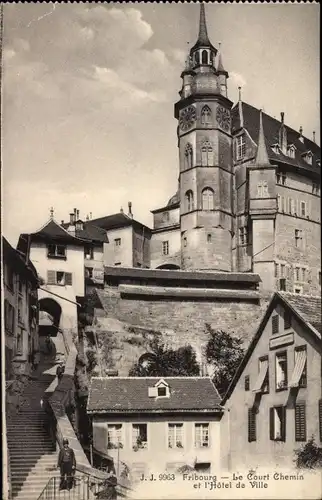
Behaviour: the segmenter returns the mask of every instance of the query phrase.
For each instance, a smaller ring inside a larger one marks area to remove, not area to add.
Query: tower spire
[[[199,28],[198,41],[200,45],[209,45],[210,43],[208,36],[207,30],[206,19],[204,3],[200,3],[200,13]]]
[[[218,43],[219,47],[219,52],[218,61],[217,72],[218,74],[222,74],[226,76],[228,79],[228,73],[224,68],[222,58],[221,46],[221,42]]]
[[[262,108],[260,112],[259,136],[258,137],[258,147],[256,156],[256,160],[255,162],[257,166],[265,166],[269,165],[269,160],[266,145],[263,126],[262,112]]]

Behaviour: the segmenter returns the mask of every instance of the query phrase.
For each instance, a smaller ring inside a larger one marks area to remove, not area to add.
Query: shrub
[[[294,460],[297,468],[307,468],[309,469],[322,468],[322,448],[315,444],[314,436],[312,436],[307,443],[303,444],[299,449],[295,450],[296,457]]]

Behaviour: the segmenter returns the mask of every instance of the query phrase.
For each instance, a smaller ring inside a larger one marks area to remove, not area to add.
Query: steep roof
[[[281,125],[280,121],[262,112],[264,134],[269,158],[273,163],[280,162],[298,167],[309,172],[314,172],[320,176],[321,170],[317,163],[321,156],[321,149],[316,143],[303,136],[303,142],[301,142],[299,132],[285,125],[287,136],[287,141],[288,145],[294,144],[296,149],[295,158],[290,158],[281,151],[280,154],[275,153],[270,147],[279,142],[279,132]],[[233,133],[237,131],[241,128],[240,110],[239,107],[242,106],[243,122],[243,128],[247,130],[254,142],[258,145],[259,137],[260,110],[244,102],[235,105],[232,111],[232,129]],[[307,164],[302,156],[302,154],[310,150],[313,154],[312,165]]]
[[[214,385],[209,377],[92,377],[87,407],[87,411],[91,413],[128,413],[137,412],[154,413],[177,412],[206,412],[221,411],[220,404],[220,397]],[[168,385],[170,389],[170,397],[162,398],[149,397],[148,392],[149,387],[154,387],[159,380],[164,380]]]
[[[75,228],[75,236],[84,240],[86,240],[103,243],[108,243],[109,241],[107,236],[105,230],[101,228],[96,226],[89,221],[84,222],[82,221],[78,221],[83,223],[83,229],[79,230]],[[70,225],[70,223],[63,223],[62,226],[66,230]]]
[[[119,213],[113,214],[88,221],[87,224],[96,226],[102,229],[108,230],[121,228],[123,227],[134,226],[143,228],[151,232],[151,229],[146,226],[138,221],[132,218],[121,212]]]
[[[16,272],[21,274],[30,280],[34,285],[38,286],[38,277],[37,272],[34,266],[29,259],[26,261],[25,255],[17,249],[14,249],[9,243],[6,238],[2,236],[2,244],[3,258],[4,262],[8,263],[14,270]]]
[[[43,226],[40,230],[34,233],[26,234],[28,233],[22,233],[19,238],[17,248],[19,250],[26,254],[28,250],[28,240],[33,241],[40,241],[53,242],[64,243],[83,246],[86,242],[86,241],[74,236],[69,233],[61,226],[54,220],[51,220]]]
[[[246,352],[242,361],[237,369],[228,389],[222,400],[221,404],[224,404],[231,395],[258,342],[271,315],[277,304],[281,304],[285,308],[295,315],[297,319],[306,329],[312,336],[315,341],[321,342],[321,297],[308,296],[286,292],[275,292],[270,302],[259,326]]]
[[[200,10],[199,27],[198,38],[194,46],[190,49],[190,55],[192,52],[200,47],[210,47],[217,54],[217,50],[211,43],[208,36],[207,29],[205,10],[204,3],[200,3]]]

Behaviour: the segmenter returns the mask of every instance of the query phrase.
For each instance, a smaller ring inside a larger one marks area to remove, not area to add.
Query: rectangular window
[[[132,424],[132,448],[135,450],[142,449],[146,449],[147,447],[148,442],[147,431],[147,424]]]
[[[307,353],[306,346],[300,346],[295,348],[294,353],[294,369],[290,380],[289,387],[294,388],[294,387],[305,388],[307,387]]]
[[[275,278],[278,278],[279,274],[279,267],[277,263],[275,263],[274,266],[274,274]]]
[[[287,373],[287,353],[285,350],[284,352],[280,352],[276,354],[275,359],[275,374],[276,386],[275,384],[276,391],[280,391],[286,389],[288,380]]]
[[[281,278],[280,280],[279,278],[279,290],[282,291],[286,291],[286,280],[285,278]]]
[[[162,244],[162,254],[164,255],[168,255],[169,253],[169,241],[163,241]]]
[[[278,211],[281,211],[281,196],[279,195],[277,195],[277,205]]]
[[[320,193],[320,189],[319,184],[315,183],[313,183],[312,186],[312,194],[319,195]]]
[[[281,181],[282,185],[286,185],[286,174],[287,173],[283,172],[281,174]]]
[[[23,318],[24,314],[23,313],[23,301],[21,297],[19,297],[18,300],[18,323],[23,323]]]
[[[253,388],[253,392],[257,393],[261,393],[264,394],[269,392],[269,371],[268,356],[264,356],[259,359],[259,370],[257,378]]]
[[[306,217],[307,214],[306,203],[307,202],[301,201],[300,206],[300,214],[302,217]]]
[[[306,282],[306,268],[302,268],[302,281],[305,282]]]
[[[171,448],[183,448],[183,423],[177,423],[173,424],[168,424],[168,447]]]
[[[276,315],[272,316],[272,334],[277,334],[279,331],[279,317],[276,313]]]
[[[50,285],[71,286],[72,284],[72,273],[57,271],[48,270],[47,273],[47,284]]]
[[[195,424],[195,447],[198,448],[202,448],[209,447],[209,423],[197,423],[199,424]]]
[[[257,195],[259,198],[263,198],[268,196],[268,185],[266,181],[262,181],[258,183],[257,188]]]
[[[298,294],[302,294],[303,292],[303,288],[299,286],[295,286],[294,289],[294,293]]]
[[[302,244],[303,236],[302,230],[298,229],[295,229],[295,246],[298,248],[302,248]]]
[[[283,264],[280,265],[281,274],[281,278],[285,278],[285,265]]]
[[[250,389],[250,376],[248,375],[246,375],[244,379],[244,387],[245,391],[249,391]]]
[[[47,247],[47,257],[50,258],[58,258],[65,259],[66,257],[66,246],[64,245],[48,244]]]
[[[295,441],[306,441],[307,436],[306,425],[306,407],[305,402],[297,402],[295,406]]]
[[[183,425],[182,423],[178,424],[174,424],[168,424],[168,444],[169,448],[183,448]]]
[[[85,270],[85,277],[88,278],[92,279],[93,277],[93,268],[91,267],[86,267]]]
[[[237,145],[236,152],[237,160],[240,160],[244,158],[245,156],[246,151],[246,147],[245,138],[243,134],[236,138],[236,141]]]
[[[123,442],[122,428],[122,424],[108,424],[107,428],[108,434],[108,440],[107,447],[111,449],[112,448],[122,448],[124,443]]]
[[[256,441],[256,410],[253,408],[248,408],[248,442],[252,442]]]
[[[84,249],[84,253],[85,259],[92,260],[90,259],[94,259],[94,251],[93,247],[89,246],[86,246]]]
[[[284,311],[284,330],[291,328],[291,322],[292,316],[290,312],[288,311]]]
[[[248,238],[247,227],[245,226],[240,228],[239,229],[239,237],[240,245],[244,245],[248,244]]]
[[[121,262],[116,262],[115,264],[114,262],[114,266],[121,266]]]
[[[122,246],[121,245],[121,238],[115,238],[114,241],[116,247]]]
[[[300,269],[299,267],[295,267],[294,270],[294,280],[298,282],[300,281]]]
[[[281,176],[280,172],[277,172],[276,175],[276,182],[277,184],[281,184]]]
[[[5,299],[4,304],[5,325],[5,328],[6,332],[13,333],[14,331],[15,310],[15,308],[11,305],[7,299]]]
[[[286,408],[283,406],[277,406],[275,407],[271,407],[270,410],[269,428],[270,432],[270,439],[276,441],[285,441],[286,437]]]

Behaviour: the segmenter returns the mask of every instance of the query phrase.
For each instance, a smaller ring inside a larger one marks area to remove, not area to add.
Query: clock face
[[[229,131],[230,127],[230,114],[228,110],[222,107],[218,107],[217,109],[216,118],[218,123],[220,127],[227,131]]]
[[[182,130],[186,130],[190,128],[194,123],[196,119],[196,111],[194,107],[193,106],[189,106],[181,111],[179,122],[180,127]]]

